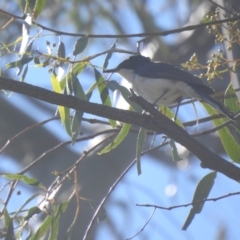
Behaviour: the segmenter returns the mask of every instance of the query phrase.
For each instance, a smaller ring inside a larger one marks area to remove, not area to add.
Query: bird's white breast
[[[133,89],[138,95],[143,97],[148,101],[155,104],[169,106],[175,103],[178,99],[191,98],[197,98],[199,97],[193,89],[189,85],[184,82],[180,81],[164,79],[148,78],[137,76],[133,71],[126,69],[121,69],[118,73],[132,84]]]

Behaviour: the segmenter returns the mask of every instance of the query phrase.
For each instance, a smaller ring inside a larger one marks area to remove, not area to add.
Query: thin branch
[[[41,122],[39,122],[28,127],[24,129],[12,137],[8,139],[4,146],[0,149],[0,154],[5,150],[7,146],[19,137],[25,133],[31,130],[32,130],[37,127],[44,125],[44,124],[53,120],[59,119],[60,118],[56,116],[51,118],[50,118]]]
[[[95,221],[96,220],[99,213],[105,203],[111,194],[114,190],[115,188],[122,179],[132,167],[136,162],[138,160],[135,158],[130,164],[122,173],[119,177],[113,184],[110,188],[107,194],[103,199],[96,210],[88,226],[84,236],[83,240],[86,240],[88,237]],[[161,147],[166,144],[164,139],[163,142],[159,145],[153,148],[147,150],[141,153],[141,157],[142,156],[156,149]]]
[[[143,109],[150,113],[150,115],[119,109],[85,101],[70,95],[61,94],[28,84],[24,82],[20,82],[0,76],[0,89],[3,89],[24,94],[49,103],[67,107],[73,109],[110,119],[135,125],[153,131],[164,134],[173,139],[185,147],[199,158],[202,167],[211,169],[215,171],[220,172],[232,179],[239,181],[240,179],[240,168],[231,163],[226,161],[226,160],[210,151],[209,149],[192,137],[185,131],[157,110],[149,103],[145,100],[136,96],[131,98],[131,100],[136,102],[143,107]]]
[[[168,210],[170,210],[178,208],[186,207],[197,204],[202,203],[213,201],[214,202],[219,200],[222,199],[233,196],[238,195],[240,195],[240,192],[233,192],[235,193],[230,193],[219,197],[213,198],[209,198],[193,202],[185,204],[178,205],[174,206],[166,207],[160,206],[149,204],[136,204],[136,206],[145,207],[151,207],[159,209]]]
[[[126,240],[130,240],[134,238],[140,234],[145,228],[149,222],[152,218],[156,210],[156,208],[154,208],[148,219],[144,225],[135,235],[131,237],[126,239]]]
[[[64,146],[72,143],[72,141],[70,140],[68,141],[62,142],[54,147],[43,153],[36,159],[30,164],[18,173],[19,174],[23,174],[27,171],[34,166],[35,166],[39,163],[41,159],[54,151],[55,151]],[[114,132],[114,133],[120,131],[119,129],[111,129],[103,131],[102,131],[95,134],[89,135],[89,136],[76,139],[75,143],[76,142],[79,142],[84,141],[95,138],[96,137],[103,134],[108,134]]]
[[[58,35],[64,35],[78,37],[99,38],[123,38],[144,37],[148,37],[137,42],[139,43],[144,42],[147,38],[151,37],[162,36],[166,36],[170,34],[179,33],[179,32],[195,30],[196,29],[201,28],[212,25],[216,25],[228,22],[240,20],[240,16],[236,16],[231,18],[220,20],[193,25],[187,26],[188,27],[179,28],[167,31],[157,32],[144,33],[128,34],[88,34],[70,33],[56,30],[56,29],[49,28],[45,26],[34,21],[32,22],[36,25],[40,27],[45,30],[56,33]],[[24,20],[25,16],[21,17],[0,9],[0,12],[15,18],[16,19]]]

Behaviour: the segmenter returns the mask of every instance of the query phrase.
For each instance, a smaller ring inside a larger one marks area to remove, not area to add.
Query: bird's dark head
[[[118,72],[122,70],[133,70],[133,71],[137,68],[147,63],[151,62],[150,58],[142,56],[143,55],[133,55],[135,56],[130,56],[130,57],[126,59],[122,62],[115,68],[114,69],[110,69],[103,71],[106,73],[111,73]]]

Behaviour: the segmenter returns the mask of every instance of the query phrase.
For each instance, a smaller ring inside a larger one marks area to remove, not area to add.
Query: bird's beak
[[[103,71],[103,73],[114,73],[118,71],[118,69],[116,68],[112,69],[108,69]]]

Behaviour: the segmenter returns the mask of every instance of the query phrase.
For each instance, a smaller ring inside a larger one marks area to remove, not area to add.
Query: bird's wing
[[[146,64],[143,69],[143,67],[140,67],[135,70],[135,73],[143,77],[149,77],[149,74],[151,74],[151,78],[158,78],[167,79],[171,80],[182,81],[197,88],[198,90],[202,90],[206,92],[204,93],[210,94],[214,93],[214,90],[210,87],[204,84],[201,79],[195,76],[188,72],[176,67],[173,65],[167,63],[159,62],[155,62],[153,66],[153,64]]]

